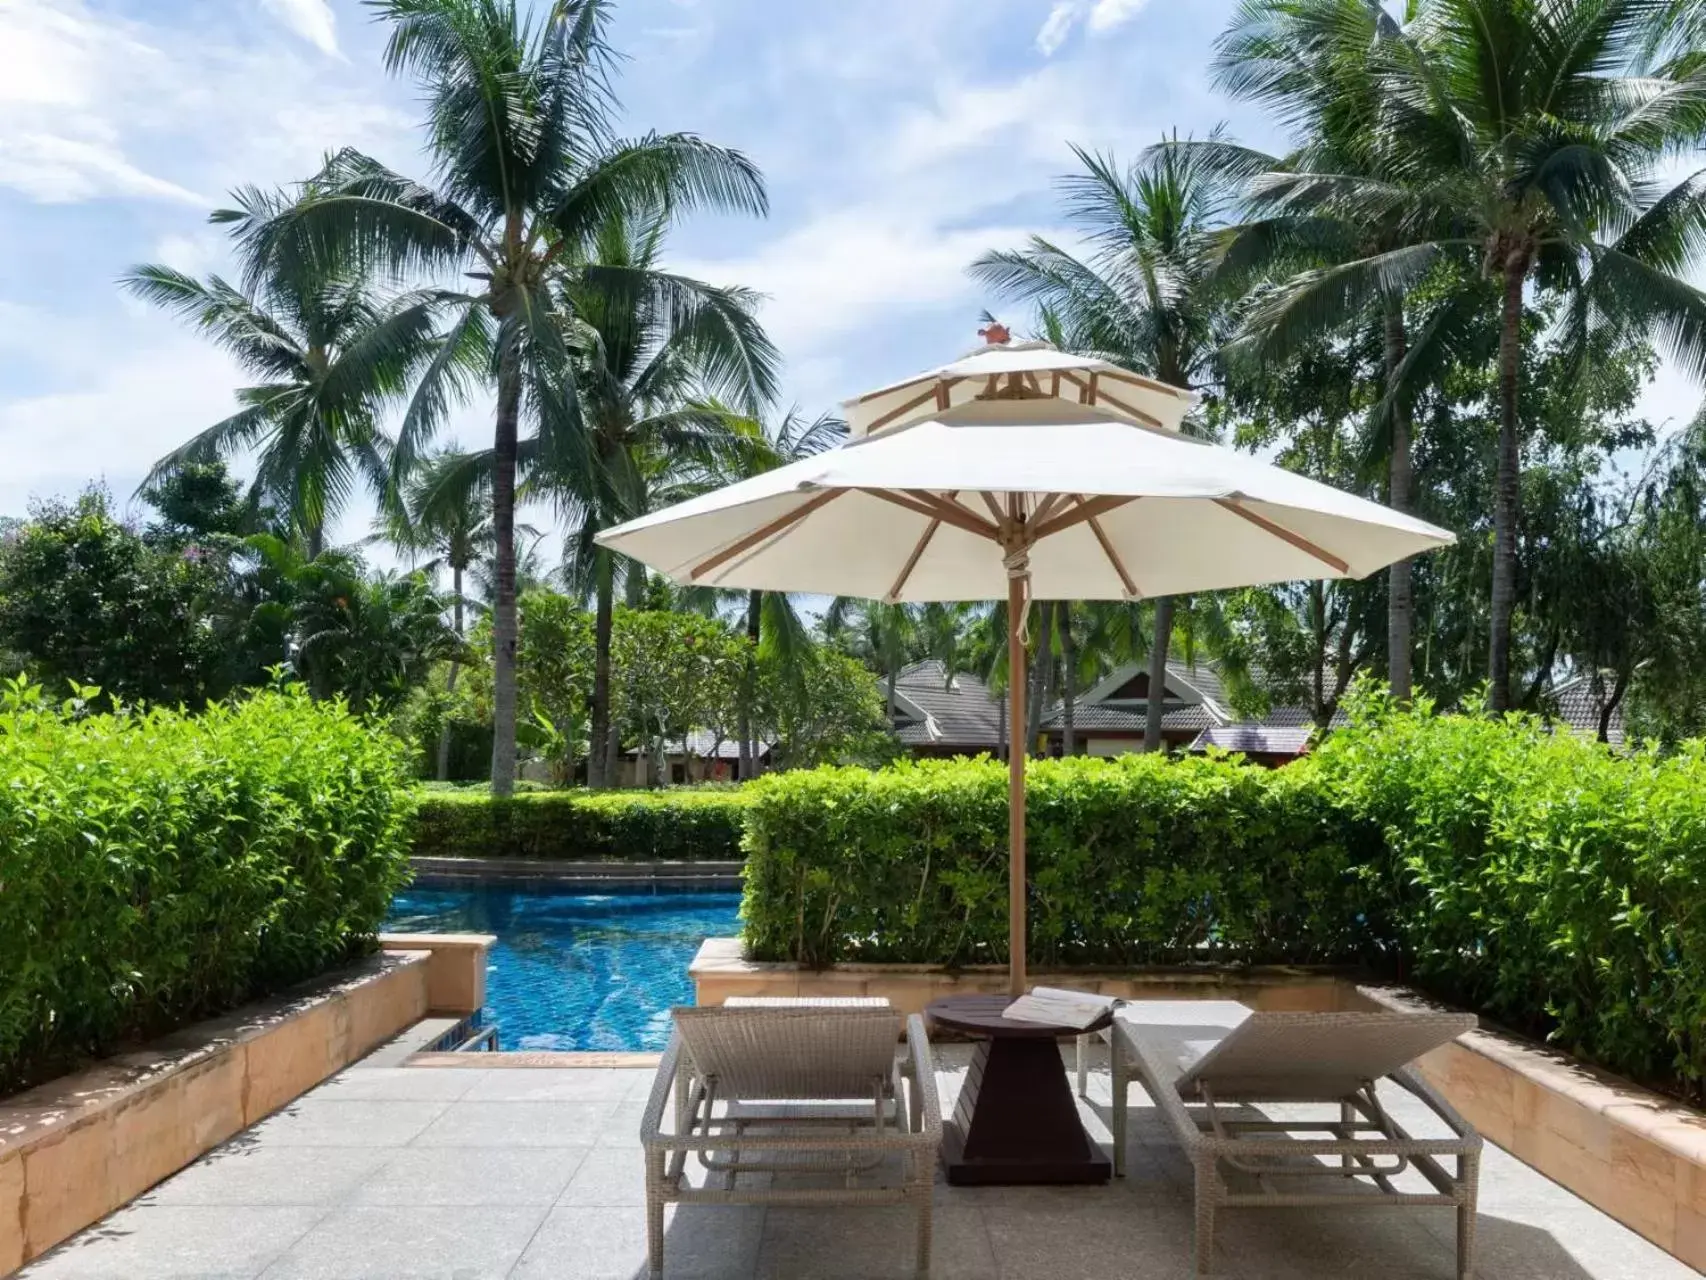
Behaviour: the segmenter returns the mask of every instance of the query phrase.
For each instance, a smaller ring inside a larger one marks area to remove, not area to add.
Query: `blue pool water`
[[[386,928],[418,932],[484,932],[498,936],[489,958],[486,1018],[499,1024],[499,1047],[506,1050],[658,1050],[668,1041],[670,1007],[694,1001],[687,967],[705,937],[737,935],[739,894],[593,895],[492,883],[476,887],[414,887],[396,896]]]

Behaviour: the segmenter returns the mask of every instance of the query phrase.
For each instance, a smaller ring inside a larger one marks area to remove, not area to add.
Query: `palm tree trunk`
[[[1515,597],[1517,525],[1519,503],[1520,463],[1518,399],[1522,339],[1523,289],[1527,268],[1526,254],[1512,249],[1503,261],[1504,295],[1499,350],[1501,412],[1494,500],[1494,548],[1490,606],[1489,705],[1496,712],[1511,708],[1510,663],[1512,619]]]
[[[1049,692],[1048,685],[1050,652],[1052,647],[1049,639],[1053,607],[1052,602],[1038,603],[1038,636],[1030,670],[1027,712],[1027,740],[1024,748],[1028,755],[1037,752]]]
[[[1163,595],[1155,600],[1151,643],[1148,667],[1146,719],[1143,745],[1146,753],[1163,749],[1162,724],[1164,710],[1167,668],[1174,614],[1174,598]]]
[[[1076,739],[1074,722],[1076,687],[1076,651],[1073,630],[1073,605],[1069,601],[1059,606],[1063,611],[1061,623],[1062,673],[1062,753],[1065,758],[1076,754]]]
[[[739,736],[738,777],[743,781],[756,776],[756,745],[753,739],[752,718],[752,705],[756,689],[756,654],[761,634],[762,592],[752,591],[749,595],[746,621],[747,647],[744,666],[737,732]]]
[[[1325,669],[1328,632],[1324,582],[1318,579],[1310,581],[1309,592],[1311,616],[1310,620],[1315,644],[1312,649],[1311,718],[1315,724],[1323,726],[1328,722],[1325,713]]]
[[[449,721],[447,717],[442,725],[437,746],[435,776],[441,782],[448,781],[451,729]],[[463,571],[460,565],[453,565],[453,626],[459,641],[463,633],[463,601],[462,597]],[[454,693],[459,673],[460,662],[452,660],[446,683],[447,696]]]
[[[516,661],[518,637],[515,536],[515,488],[521,382],[519,352],[512,337],[504,346],[499,368],[492,490],[495,555],[495,585],[493,605],[493,739],[491,788],[493,796],[508,796],[513,792],[516,768]]]
[[[1629,682],[1629,672],[1620,670],[1611,693],[1601,709],[1598,721],[1597,740],[1602,743],[1609,743],[1609,728],[1612,720],[1626,693]]]
[[[1409,406],[1397,397],[1397,374],[1408,348],[1402,301],[1389,302],[1385,315],[1385,369],[1388,393],[1392,398],[1388,504],[1397,511],[1410,513],[1413,499],[1412,421]],[[1413,559],[1407,558],[1392,565],[1389,574],[1388,647],[1388,682],[1392,696],[1402,702],[1409,702],[1412,692],[1413,635],[1414,625]]]
[[[609,768],[606,743],[610,733],[610,705],[611,647],[613,623],[613,565],[610,553],[601,552],[595,570],[595,652],[593,690],[589,736],[588,785],[594,789],[615,786],[615,779]]]
[[[324,530],[322,522],[316,521],[307,526],[304,530],[304,538],[306,549],[306,558],[310,561],[317,560],[324,548]]]

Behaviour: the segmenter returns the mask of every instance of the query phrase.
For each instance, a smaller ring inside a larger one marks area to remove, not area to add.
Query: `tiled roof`
[[[1600,717],[1604,704],[1604,694],[1594,688],[1592,676],[1581,675],[1553,688],[1551,698],[1556,707],[1556,715],[1576,732],[1588,736],[1597,737]],[[1607,735],[1609,744],[1615,746],[1622,745],[1625,740],[1624,709],[1620,706],[1613,711],[1609,722]]]
[[[1001,740],[1003,704],[992,696],[982,680],[964,671],[948,677],[944,663],[929,659],[903,668],[897,675],[896,689],[906,702],[922,713],[925,719],[899,723],[896,735],[907,745],[962,746],[994,750]]]
[[[1129,707],[1090,703],[1074,705],[1074,731],[1081,733],[1087,730],[1112,730],[1142,733],[1146,726],[1146,712],[1140,707],[1134,710]],[[1211,723],[1210,715],[1201,705],[1171,709],[1164,712],[1162,719],[1163,729],[1172,731],[1199,730]],[[1059,710],[1044,719],[1044,731],[1059,732],[1064,728],[1063,712]]]
[[[1248,754],[1299,755],[1306,749],[1313,729],[1307,726],[1287,727],[1264,724],[1237,723],[1206,728],[1189,747],[1189,751],[1203,751],[1211,747]]]

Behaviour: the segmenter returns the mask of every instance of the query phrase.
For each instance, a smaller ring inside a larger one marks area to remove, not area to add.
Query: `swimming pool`
[[[661,1050],[668,1040],[670,1007],[694,1002],[687,967],[705,937],[738,934],[738,893],[712,893],[611,895],[568,892],[548,887],[494,883],[472,887],[415,886],[396,896],[386,929],[416,932],[483,932],[498,937],[489,957],[486,1018],[497,1023],[501,1050]]]

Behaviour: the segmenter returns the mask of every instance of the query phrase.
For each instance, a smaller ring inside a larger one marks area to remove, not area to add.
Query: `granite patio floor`
[[[21,1271],[17,1280],[154,1280],[178,1278],[529,1280],[646,1276],[639,1121],[653,1073],[646,1069],[381,1067],[356,1065]],[[1192,1275],[1189,1173],[1146,1103],[1133,1088],[1129,1176],[1097,1188],[937,1188],[934,1271],[936,1277],[1182,1278]],[[673,1211],[667,1227],[667,1276],[882,1279],[909,1276],[914,1220],[907,1209],[693,1207]],[[1227,1210],[1221,1218],[1215,1268],[1227,1280],[1313,1280],[1320,1277],[1451,1280],[1455,1274],[1451,1209],[1359,1212]],[[1478,1275],[1486,1280],[1677,1280],[1699,1274],[1490,1144],[1483,1161]],[[1095,1075],[1084,1114],[1093,1135],[1106,1139],[1108,1076]],[[946,1109],[950,1107],[966,1055],[947,1046],[939,1056]],[[1412,1100],[1394,1089],[1389,1105],[1415,1133],[1426,1129]]]

